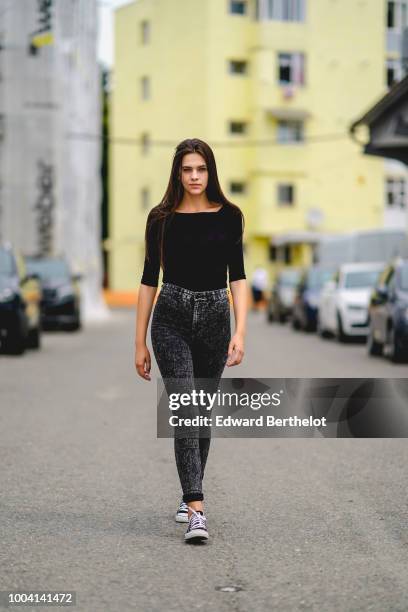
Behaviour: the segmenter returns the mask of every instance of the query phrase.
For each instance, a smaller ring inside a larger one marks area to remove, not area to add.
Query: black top
[[[195,291],[213,290],[227,287],[227,267],[229,276],[229,282],[246,278],[244,269],[241,214],[229,205],[225,204],[216,212],[187,213],[177,212],[167,217],[164,234],[163,259],[164,263],[163,282],[168,282]],[[147,243],[150,260],[145,257],[143,274],[140,283],[151,286],[158,286],[158,281],[160,266],[159,243],[159,221],[155,220],[151,226],[147,239]],[[150,212],[147,221],[151,219]]]

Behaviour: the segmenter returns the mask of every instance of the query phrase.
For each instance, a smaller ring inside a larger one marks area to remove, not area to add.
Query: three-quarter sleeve
[[[158,241],[159,237],[159,222],[155,219],[150,225],[151,217],[149,212],[146,224],[147,235],[147,249],[148,253],[145,253],[144,266],[140,284],[157,287],[160,269],[160,260],[159,245]],[[150,224],[149,229],[147,231],[148,224]]]
[[[245,272],[243,255],[242,222],[241,214],[234,213],[231,217],[231,236],[228,263],[229,282],[246,278]]]

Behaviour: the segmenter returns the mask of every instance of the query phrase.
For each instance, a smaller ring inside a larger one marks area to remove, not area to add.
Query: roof
[[[279,246],[290,243],[292,244],[311,243],[316,243],[321,240],[322,234],[315,232],[304,230],[306,231],[299,230],[276,235],[271,238],[271,243],[275,246]]]
[[[392,109],[395,106],[403,99],[408,96],[408,74],[400,81],[394,84],[388,92],[383,96],[362,116],[351,124],[350,128],[350,132],[353,132],[358,125],[371,125],[376,121],[385,113]]]

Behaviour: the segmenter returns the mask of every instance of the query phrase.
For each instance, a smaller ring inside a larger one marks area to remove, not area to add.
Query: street
[[[0,423],[1,431],[1,590],[27,590],[76,591],[77,611],[100,612],[207,610],[235,612],[311,610],[350,611],[408,610],[408,575],[407,444],[405,439],[213,439],[204,484],[210,541],[201,547],[184,544],[185,525],[176,524],[173,517],[181,497],[171,439],[156,439],[156,378],[159,374],[152,352],[152,382],[138,378],[133,366],[134,312],[121,310],[113,312],[109,323],[88,325],[82,333],[44,333],[42,350],[19,357],[0,355],[1,399]],[[385,359],[367,358],[364,344],[343,345],[291,330],[290,326],[268,325],[263,313],[250,313],[244,361],[242,366],[224,369],[225,377],[407,377],[408,365],[393,365]],[[217,590],[230,585],[241,587],[236,593]],[[41,610],[46,608],[27,606],[23,609]]]

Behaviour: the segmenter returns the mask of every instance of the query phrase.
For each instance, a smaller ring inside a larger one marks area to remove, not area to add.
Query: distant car
[[[302,274],[296,288],[292,316],[292,327],[295,329],[301,329],[305,331],[316,331],[317,322],[318,305],[321,290],[325,282],[331,278],[336,270],[336,266],[325,266],[313,265],[306,269]]]
[[[395,362],[407,361],[408,357],[408,259],[398,258],[388,265],[381,275],[371,296],[369,308],[369,330],[367,340],[367,350],[369,355],[379,355],[386,354]]]
[[[273,286],[267,308],[267,317],[269,322],[276,321],[284,323],[289,316],[291,315],[295,296],[295,289],[301,274],[301,270],[297,268],[286,268],[278,273],[276,280]]]
[[[0,246],[0,338],[1,350],[13,354],[22,354],[28,348],[40,349],[41,339],[41,331],[40,311],[41,289],[37,276],[27,274],[24,260],[20,253],[7,246]]]
[[[341,265],[332,278],[325,283],[321,292],[319,302],[317,329],[320,336],[335,335],[341,343],[352,337],[366,336],[368,332],[368,306],[372,290],[385,266],[385,263],[350,263]]]
[[[73,275],[65,259],[61,258],[46,258],[26,257],[27,268],[30,272],[39,276],[41,283],[43,296],[41,303],[41,318],[44,329],[55,328],[61,328],[74,331],[80,329],[81,325],[80,296],[79,283],[80,275]]]

